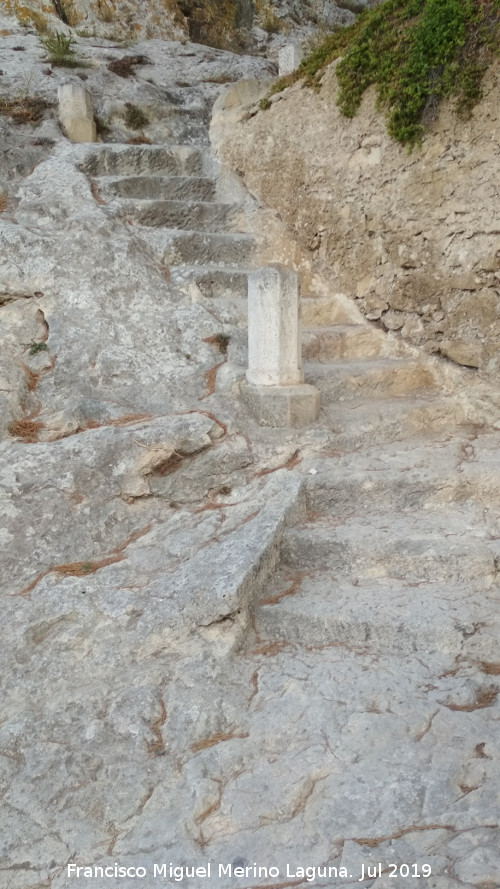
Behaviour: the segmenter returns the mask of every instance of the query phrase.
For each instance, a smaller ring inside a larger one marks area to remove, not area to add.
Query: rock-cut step
[[[496,505],[500,498],[500,471],[493,473],[467,463],[458,472],[453,462],[443,460],[441,464],[430,455],[430,465],[426,467],[408,467],[398,470],[394,468],[363,470],[355,466],[350,470],[341,467],[317,472],[307,486],[306,498],[308,510],[317,511],[332,509],[345,514],[353,511],[372,510],[377,507],[380,517],[389,511],[438,507],[450,504],[461,504],[467,501],[477,503],[486,508]],[[356,454],[351,455],[355,460]]]
[[[254,626],[262,640],[278,640],[313,648],[339,644],[386,654],[409,655],[414,652],[431,653],[436,651],[454,656],[467,652],[467,645],[474,645],[484,660],[496,661],[499,624],[495,606],[498,602],[498,589],[489,587],[487,583],[472,595],[469,583],[452,584],[427,582],[414,584],[385,577],[363,580],[355,585],[346,580],[320,572],[297,572],[281,571],[263,593],[262,600],[255,609]]]
[[[183,145],[174,145],[166,147],[154,145],[118,145],[104,146],[95,148],[90,156],[86,158],[80,166],[80,170],[87,175],[93,177],[110,176],[143,176],[153,174],[194,176],[203,174],[206,151],[195,147]]]
[[[248,279],[251,269],[247,268],[232,269],[214,264],[202,264],[198,265],[184,265],[171,269],[170,281],[181,289],[187,287],[190,282],[194,282],[204,297],[211,299],[239,299],[246,300],[248,292]]]
[[[303,345],[302,353],[304,361],[317,362],[324,362],[360,358],[366,359],[387,354],[388,344],[387,335],[381,330],[365,324],[334,324],[336,325],[309,327],[304,329],[302,340]]]
[[[148,200],[137,203],[123,203],[120,207],[118,215],[135,224],[150,227],[164,227],[170,229],[184,229],[200,231],[223,232],[231,232],[234,228],[236,213],[234,204],[198,201],[176,200]]]
[[[399,578],[408,583],[433,582],[469,582],[471,591],[476,583],[493,583],[497,573],[497,561],[500,556],[500,541],[491,539],[482,517],[482,508],[467,504],[450,509],[415,512],[375,513],[350,516],[325,515],[317,521],[287,530],[283,537],[281,554],[283,565],[302,570],[325,570],[351,582],[384,577]]]
[[[210,201],[215,199],[216,189],[216,183],[213,179],[201,176],[154,176],[134,176],[114,178],[100,179],[99,183],[102,194],[122,198],[132,198],[137,201],[144,201],[159,200]]]
[[[374,357],[374,358],[342,360],[336,363],[325,363],[309,361],[304,362],[304,373],[308,382],[316,386],[321,393],[324,402],[329,400],[344,401],[361,398],[367,398],[371,395],[375,398],[398,397],[434,389],[439,386],[439,381],[433,368],[416,359],[388,358]]]
[[[386,443],[390,441],[417,436],[429,436],[437,432],[447,431],[467,422],[468,417],[465,409],[450,398],[439,394],[431,396],[418,394],[419,397],[377,398],[366,391],[365,400],[329,401],[326,396],[322,394],[321,418],[332,430],[332,446],[338,449],[353,450],[369,444]],[[305,383],[317,383],[305,373]]]
[[[252,259],[256,247],[257,241],[253,235],[224,233],[208,233],[204,232],[142,228],[141,236],[164,264],[170,266],[180,265],[185,263],[191,265],[198,264],[205,265],[209,263],[225,263],[239,266],[248,264]]]

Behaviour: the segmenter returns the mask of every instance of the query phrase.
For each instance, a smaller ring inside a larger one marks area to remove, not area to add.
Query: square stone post
[[[250,273],[248,283],[248,329],[249,367],[246,375],[247,383],[242,389],[243,398],[261,425],[280,427],[285,426],[302,426],[317,419],[319,411],[319,390],[303,383],[301,348],[300,302],[298,276],[294,271],[278,264],[273,264]]]
[[[74,142],[95,142],[97,138],[96,127],[93,116],[92,100],[89,91],[77,84],[68,83],[60,86],[58,92],[59,109],[58,114],[60,123],[68,138]]]
[[[248,284],[248,326],[249,366],[246,377],[249,383],[255,385],[295,385],[303,382],[301,361],[300,326],[300,311],[298,277],[294,271],[283,266],[275,264],[257,270],[249,275]]]
[[[281,77],[289,74],[296,70],[300,64],[303,58],[303,52],[299,44],[289,43],[282,48],[279,52],[278,60],[279,70],[279,76]]]

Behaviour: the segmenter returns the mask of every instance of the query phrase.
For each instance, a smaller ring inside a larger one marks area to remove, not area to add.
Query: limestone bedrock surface
[[[370,325],[344,293],[336,292],[274,213],[259,206],[235,174],[214,157],[207,134],[211,108],[226,73],[244,79],[269,77],[269,62],[156,39],[125,50],[149,60],[123,79],[106,67],[125,52],[96,39],[77,45],[92,61],[84,82],[109,129],[101,144],[76,145],[61,136],[53,109],[35,126],[0,119],[6,141],[1,170],[7,207],[0,217],[0,551],[1,555],[0,882],[2,889],[73,889],[85,885],[131,889],[169,884],[168,866],[211,868],[211,877],[179,875],[182,887],[320,886],[439,889],[489,888],[500,884],[498,579],[500,524],[496,394],[466,371],[458,371]],[[247,365],[246,293],[250,271],[274,261],[287,263],[302,276],[304,382],[321,390],[320,419],[307,429],[266,429],[251,418],[240,395]],[[14,98],[23,67],[48,102],[63,82],[80,83],[79,72],[43,74],[46,62],[34,36],[13,27],[5,39],[9,54],[1,89]],[[127,101],[149,118],[139,137],[127,124]],[[129,871],[115,879],[93,870],[116,865]]]

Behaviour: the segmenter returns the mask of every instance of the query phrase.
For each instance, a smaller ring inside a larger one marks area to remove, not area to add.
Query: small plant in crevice
[[[232,73],[228,72],[228,73],[215,74],[209,77],[204,78],[200,81],[203,83],[224,84],[233,82],[239,78]],[[179,85],[186,85],[181,82]]]
[[[187,24],[191,41],[222,49],[231,49],[236,51],[245,45],[244,28],[240,27],[241,23],[241,4],[234,0],[178,0],[178,6]]]
[[[36,124],[42,120],[46,111],[54,106],[54,103],[47,100],[40,96],[19,96],[10,100],[0,96],[0,115],[8,117],[16,124],[22,124],[27,123]]]
[[[72,46],[74,42],[73,37],[64,35],[61,31],[44,37],[40,37],[40,41],[47,53],[49,62],[55,67],[85,67],[86,63],[82,60],[78,58]]]
[[[140,134],[140,135],[127,139],[126,145],[127,144],[137,145],[142,144],[152,144],[151,139],[144,135],[145,134]]]
[[[108,24],[112,22],[115,17],[116,11],[112,3],[108,0],[96,0],[95,7],[98,18],[103,22]]]
[[[276,34],[285,28],[285,24],[269,5],[263,11],[261,21],[261,27],[269,34]]]
[[[22,24],[29,25],[40,35],[47,34],[49,30],[48,21],[43,14],[36,11],[27,9],[25,10],[19,10],[17,14],[18,21]],[[23,20],[22,13],[25,12],[25,16]]]
[[[94,114],[94,119],[96,127],[96,133],[98,137],[104,138],[111,133],[111,128],[102,117]]]
[[[47,351],[48,348],[46,343],[41,341],[39,342],[32,341],[29,345],[29,355],[32,356],[42,351]]]
[[[56,144],[54,140],[47,137],[38,137],[30,141],[31,145],[38,147],[49,148],[47,149],[53,148],[55,144]]]
[[[230,335],[220,332],[209,337],[204,339],[204,342],[215,346],[223,356],[227,356],[227,351],[230,341]]]
[[[124,56],[119,59],[112,59],[107,66],[108,70],[123,78],[127,78],[135,74],[135,66],[140,65],[151,64],[147,57],[141,54],[137,55]]]
[[[129,102],[125,103],[124,122],[128,129],[141,130],[150,123],[147,117],[139,107]]]

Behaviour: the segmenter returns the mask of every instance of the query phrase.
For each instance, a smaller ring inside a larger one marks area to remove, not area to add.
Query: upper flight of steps
[[[218,164],[206,144],[164,145],[107,145],[100,146],[82,165],[109,213],[131,224],[168,271],[170,282],[188,292],[193,285],[224,323],[232,324],[228,360],[246,367],[246,300],[248,272],[260,264],[262,239],[238,229],[245,212],[245,194],[232,175]],[[459,407],[442,391],[440,371],[427,359],[404,354],[403,347],[366,322],[352,323],[353,312],[335,297],[307,298],[303,298],[303,352],[305,380],[320,389],[323,414],[333,426],[342,445],[435,427],[465,419]]]
[[[255,627],[263,638],[315,645],[336,644],[369,645],[379,651],[388,646],[401,653],[430,648],[459,654],[470,638],[491,625],[493,604],[497,600],[500,545],[488,520],[488,507],[498,493],[474,477],[473,463],[468,464],[468,416],[451,390],[441,364],[408,349],[368,322],[353,322],[355,313],[345,297],[306,297],[302,300],[304,379],[321,391],[321,422],[329,427],[336,459],[318,458],[316,474],[309,483],[302,521],[284,533],[280,567],[255,611]],[[248,271],[259,264],[260,239],[239,229],[245,212],[245,194],[212,156],[202,127],[182,145],[100,145],[82,165],[109,213],[134,226],[169,273],[170,281],[188,294],[194,286],[201,298],[207,300],[232,336],[227,359],[246,368],[246,300]],[[487,628],[481,636],[484,656],[489,658],[492,637]]]

